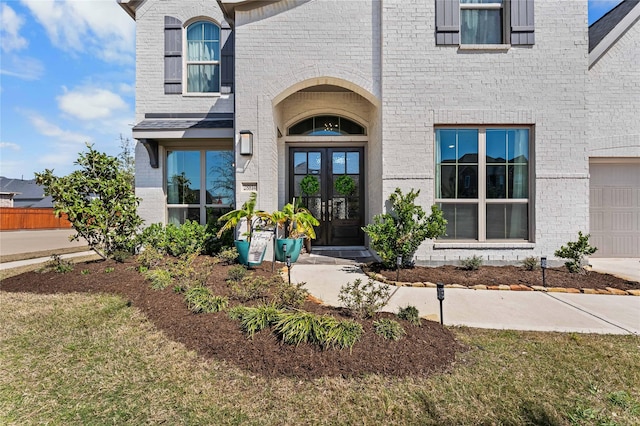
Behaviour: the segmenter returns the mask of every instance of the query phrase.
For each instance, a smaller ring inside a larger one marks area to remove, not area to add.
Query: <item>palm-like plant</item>
[[[218,238],[227,230],[235,228],[242,219],[246,220],[246,225],[247,229],[245,234],[250,242],[251,236],[252,224],[255,216],[259,216],[261,217],[264,212],[260,210],[255,210],[257,199],[257,193],[252,192],[249,199],[244,203],[243,203],[241,208],[232,211],[225,214],[218,219],[219,222],[225,222],[218,232]]]
[[[318,221],[308,209],[304,207],[301,203],[294,198],[293,203],[288,203],[283,206],[282,210],[276,211],[270,214],[261,213],[260,216],[277,225],[281,229],[285,229],[285,238],[299,238],[306,236],[312,239],[316,238],[314,227],[319,225]]]

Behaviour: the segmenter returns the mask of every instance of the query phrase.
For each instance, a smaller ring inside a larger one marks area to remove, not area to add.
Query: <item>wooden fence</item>
[[[71,228],[71,224],[67,219],[65,214],[59,218],[55,216],[52,208],[30,208],[0,207],[0,230],[42,229]]]

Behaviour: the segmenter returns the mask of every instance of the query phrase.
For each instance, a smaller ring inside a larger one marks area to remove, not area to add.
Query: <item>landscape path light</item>
[[[545,271],[547,267],[547,257],[541,257],[540,261],[542,272],[542,276],[543,286],[546,287],[546,284]]]
[[[396,277],[396,282],[400,281],[399,280],[399,271],[402,264],[402,256],[400,255],[398,255],[396,261],[396,272],[397,270]]]
[[[439,301],[440,307],[440,322],[442,326],[443,324],[443,301],[445,297],[444,294],[444,284],[440,282],[436,284],[437,290],[437,297]]]

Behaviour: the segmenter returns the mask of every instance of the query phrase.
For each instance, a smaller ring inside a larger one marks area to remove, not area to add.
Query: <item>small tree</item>
[[[88,151],[80,154],[75,164],[81,168],[64,177],[53,176],[53,171],[48,169],[40,173],[36,173],[36,183],[44,187],[46,195],[51,195],[54,202],[54,209],[57,216],[65,213],[77,234],[70,238],[77,241],[82,236],[93,250],[104,259],[111,257],[118,251],[132,251],[134,237],[143,220],[137,214],[139,199],[135,197],[129,174],[121,168],[121,164],[118,159],[99,152],[93,149],[92,145],[87,144]]]
[[[567,246],[563,246],[554,252],[554,255],[566,259],[571,259],[564,264],[571,273],[577,273],[583,271],[581,267],[585,256],[591,255],[597,251],[597,248],[590,246],[588,241],[590,236],[589,234],[583,235],[580,230],[578,233],[578,241],[574,242],[568,242]]]
[[[392,212],[374,216],[374,222],[362,228],[371,239],[371,245],[381,258],[384,266],[391,269],[396,265],[396,256],[402,256],[404,266],[410,263],[416,250],[427,239],[433,239],[445,235],[447,222],[440,208],[434,204],[431,208],[431,215],[427,216],[422,207],[415,204],[415,200],[421,191],[412,190],[405,195],[397,188],[389,197]]]

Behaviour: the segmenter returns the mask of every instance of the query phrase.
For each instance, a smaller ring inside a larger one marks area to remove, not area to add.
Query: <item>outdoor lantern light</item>
[[[444,296],[444,284],[440,282],[436,284],[437,288],[437,297],[439,301],[440,307],[440,321],[442,325],[443,323],[443,301],[445,297]]]
[[[239,150],[241,155],[253,155],[253,133],[250,131],[240,131],[240,137]]]
[[[543,285],[544,286],[546,287],[545,270],[547,267],[547,258],[545,257],[541,257],[540,262],[542,271],[542,275]]]

